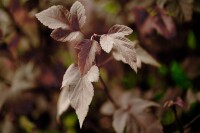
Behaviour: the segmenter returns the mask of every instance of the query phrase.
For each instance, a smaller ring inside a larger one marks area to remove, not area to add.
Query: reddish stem
[[[113,59],[113,56],[108,57],[104,62],[103,62],[98,65],[98,67],[101,67],[109,62]]]
[[[112,102],[115,107],[115,108],[119,108],[119,106],[114,100],[110,94],[107,86],[101,76],[100,77],[100,81],[103,86],[103,89],[109,100]]]

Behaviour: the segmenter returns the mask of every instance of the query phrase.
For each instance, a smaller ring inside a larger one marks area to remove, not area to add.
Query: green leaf
[[[187,40],[189,48],[191,49],[195,49],[196,47],[196,39],[195,35],[193,31],[189,31]]]
[[[29,120],[26,116],[22,116],[19,118],[19,122],[21,127],[22,128],[27,132],[31,132],[34,128],[35,127],[34,123]]]
[[[122,83],[125,89],[130,89],[134,88],[134,87],[136,84],[136,78],[134,74],[128,73],[130,74],[125,75],[122,81]]]
[[[162,118],[163,118],[162,121],[163,124],[166,125],[172,124],[175,120],[174,114],[173,114],[172,110],[167,110],[164,114]]]
[[[66,128],[70,128],[75,126],[77,123],[78,122],[77,119],[76,115],[74,113],[72,114],[67,115],[64,119],[64,125]]]
[[[118,2],[114,1],[110,1],[106,3],[104,7],[104,10],[109,13],[112,14],[117,14],[121,9],[120,4]]]
[[[154,101],[158,101],[161,100],[162,96],[163,97],[165,93],[164,91],[159,91],[161,92],[156,93],[153,98]]]
[[[176,85],[180,87],[180,88],[184,90],[190,88],[192,88],[192,84],[190,80],[188,78],[186,74],[180,65],[181,64],[179,64],[176,62],[172,62],[170,69],[171,77],[173,81],[174,81]]]
[[[168,71],[167,67],[165,67],[167,66],[162,64],[161,67],[159,67],[158,71],[160,75],[164,76],[167,75]]]

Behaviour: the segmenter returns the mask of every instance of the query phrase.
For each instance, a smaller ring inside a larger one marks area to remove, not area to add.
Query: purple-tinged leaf
[[[181,22],[184,21],[186,22],[191,21],[194,7],[196,3],[194,3],[198,0],[194,1],[196,0],[181,0],[177,1],[171,0],[158,0],[157,3],[160,7],[166,10],[179,21]]]
[[[121,37],[115,37],[115,42],[113,46],[114,52],[113,50],[113,55],[116,60],[119,60],[130,65],[132,69],[134,69],[136,73],[137,71],[137,60],[135,48],[134,44],[129,40],[127,38]]]
[[[115,25],[109,29],[108,34],[102,35],[100,38],[100,43],[103,50],[108,53],[113,49],[113,55],[116,60],[120,60],[130,65],[132,69],[134,69],[137,73],[137,67],[136,60],[137,60],[136,56],[135,47],[132,42],[128,39],[123,36],[128,35],[132,33],[132,29],[128,27],[123,25],[117,25],[119,24]]]
[[[117,24],[113,26],[109,29],[108,34],[114,34],[118,36],[122,36],[129,35],[134,31],[132,29],[124,25],[121,25]]]
[[[126,128],[126,130],[127,133],[163,133],[162,129],[162,125],[160,123],[158,119],[158,110],[160,106],[156,103],[151,101],[149,101],[134,97],[132,93],[128,92],[125,92],[119,96],[117,100],[118,100],[119,108],[115,108],[114,111],[111,112],[107,109],[112,108],[113,108],[113,105],[111,104],[107,104],[106,111],[106,115],[111,115],[112,112],[113,116],[113,126],[114,130],[118,133],[123,133]],[[152,112],[152,108],[153,108],[155,112]]]
[[[101,50],[101,48],[98,43],[97,41],[88,39],[85,39],[77,45],[76,46],[77,49],[81,51],[78,54],[78,64],[81,74],[82,75],[88,72],[89,69],[90,71],[90,68],[94,65],[95,59],[96,54],[100,54]]]
[[[69,17],[69,12],[64,6],[58,5],[57,6],[53,6],[41,12],[36,14],[36,18],[42,23],[46,26],[47,26],[51,29],[63,28],[68,29],[69,29],[69,22],[67,18]]]
[[[51,34],[51,37],[55,40],[63,42],[68,42],[66,41],[70,42],[74,40],[79,36],[80,36],[81,33],[79,31],[75,31],[73,32],[69,30],[60,28],[53,30]]]
[[[83,27],[83,24],[84,26],[86,20],[85,9],[84,7],[80,2],[76,1],[72,6],[70,10],[71,16],[71,26],[72,26],[74,30],[78,30]]]
[[[167,15],[167,13],[162,9],[158,7],[155,7],[153,11],[155,12],[155,15],[152,15],[149,13],[143,8],[135,8],[134,10],[135,20],[136,25],[141,37],[144,38],[150,35],[155,31],[167,39],[171,39],[172,38],[176,35],[176,31],[174,23],[172,17]]]
[[[80,29],[81,28],[82,28],[86,20],[85,11],[84,7],[81,3],[77,1],[72,6],[70,10],[70,12],[64,7],[60,5],[54,6],[51,7],[41,12],[36,14],[37,19],[46,26],[47,26],[52,29],[54,29],[54,30],[51,34],[52,38],[58,41],[64,42],[69,41],[69,42],[74,40],[81,34]]]
[[[117,37],[125,37],[123,36],[128,35],[132,33],[132,29],[124,25],[121,25],[117,24],[113,26],[109,29],[108,34],[102,35],[100,39],[100,43],[103,50],[108,53],[112,50],[113,46],[113,45],[115,42],[114,38]]]
[[[69,107],[69,103],[75,110],[79,120],[80,126],[81,127],[89,109],[89,106],[92,100],[94,93],[93,86],[91,82],[95,82],[98,81],[99,73],[98,67],[96,66],[92,66],[90,70],[85,75],[81,76],[80,72],[77,66],[73,64],[67,69],[67,70],[63,78],[62,87],[60,88],[63,88],[60,96],[58,102],[58,116],[59,116]]]

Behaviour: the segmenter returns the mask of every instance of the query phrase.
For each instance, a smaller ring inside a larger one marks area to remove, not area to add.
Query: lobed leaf
[[[113,26],[109,29],[108,34],[114,34],[118,36],[122,36],[129,35],[133,32],[133,30],[127,26],[123,25],[121,25],[117,24]]]
[[[99,73],[98,67],[96,66],[92,66],[90,70],[83,76],[81,76],[80,72],[77,66],[73,64],[67,69],[67,70],[63,78],[62,87],[60,88],[63,88],[60,96],[58,102],[58,116],[59,116],[69,107],[69,103],[75,110],[79,120],[80,126],[81,127],[89,109],[89,106],[92,100],[94,93],[92,82],[98,81]]]
[[[162,126],[158,120],[156,114],[151,112],[151,108],[156,108],[160,107],[159,105],[155,103],[150,101],[144,100],[137,98],[135,98],[130,101],[130,103],[131,107],[129,111],[130,113],[130,119],[134,119],[134,122],[132,124],[131,123],[128,123],[128,126],[129,127],[133,125],[134,123],[136,127],[137,125],[137,130],[134,129],[135,132],[131,131],[128,132],[137,133],[163,133],[162,128]]]
[[[63,42],[68,42],[66,41],[70,42],[73,41],[79,36],[80,36],[81,33],[79,31],[75,31],[73,32],[70,30],[59,28],[54,30],[53,30],[51,34],[51,37],[55,40]]]
[[[113,26],[109,29],[108,34],[104,35],[101,36],[100,41],[101,46],[104,51],[108,53],[112,50],[113,46],[114,42],[115,44],[115,39],[113,38],[118,37],[125,37],[123,36],[128,35],[132,33],[132,29],[124,25],[121,25],[117,24]]]
[[[85,39],[77,45],[76,46],[77,49],[81,51],[78,54],[78,64],[81,74],[82,75],[87,73],[90,69],[94,63],[96,54],[100,54],[101,50],[101,48],[98,43],[97,41],[88,39]]]
[[[71,16],[71,24],[74,29],[77,29],[82,28],[85,23],[86,19],[85,10],[84,6],[78,1],[76,1],[72,6],[70,10]]]
[[[127,133],[163,133],[162,128],[162,126],[159,121],[157,117],[158,112],[154,112],[157,110],[152,110],[152,108],[157,109],[160,107],[158,104],[151,101],[149,101],[138,98],[133,97],[132,93],[128,92],[122,93],[118,100],[119,108],[115,108],[115,110],[111,112],[107,109],[112,109],[114,105],[110,104],[104,105],[102,109],[105,113],[109,115],[112,113],[113,115],[113,126],[114,130],[118,133],[124,133],[125,130],[125,128]]]
[[[146,51],[141,47],[140,47],[138,44],[136,48],[137,60],[137,66],[140,67],[141,67],[141,62],[146,63],[144,64],[148,64],[158,67],[160,67],[160,64]]]
[[[110,53],[111,49],[112,50],[114,42],[113,38],[108,35],[102,35],[100,38],[100,43],[102,48],[105,52]]]
[[[176,30],[174,22],[171,16],[169,16],[165,10],[160,8],[161,7],[156,6],[153,10],[152,13],[155,13],[155,15],[151,15],[151,12],[148,12],[143,8],[136,8],[134,9],[134,13],[136,20],[135,22],[138,30],[142,38],[144,38],[144,39],[150,35],[152,35],[155,31],[167,39],[169,39],[173,38],[176,34]]]
[[[129,64],[133,70],[134,69],[137,73],[137,63],[136,65],[137,60],[136,56],[135,47],[132,42],[128,39],[123,36],[128,35],[132,33],[132,29],[128,27],[123,25],[118,25],[118,24],[113,26],[109,29],[108,34],[104,35],[103,34],[100,38],[100,44],[103,50],[108,53],[113,49],[114,50],[113,53],[114,58],[117,60],[123,61],[125,63]]]
[[[114,50],[113,55],[116,60],[119,60],[125,63],[130,65],[132,69],[134,69],[136,73],[137,71],[137,63],[136,65],[137,60],[135,48],[132,42],[126,38],[122,37],[115,37],[115,42],[113,48]]]
[[[77,0],[72,6],[70,10],[70,12],[64,7],[60,5],[54,6],[51,7],[41,12],[36,14],[37,19],[46,26],[47,26],[52,29],[54,29],[51,35],[52,38],[58,41],[64,42],[69,41],[73,41],[82,33],[79,31],[81,27],[82,28],[86,20],[85,10],[83,5],[79,2]]]
[[[68,23],[69,23],[67,18],[69,17],[69,12],[64,6],[58,5],[57,6],[53,6],[39,13],[38,13],[35,15],[38,20],[44,25],[50,27],[48,28],[53,29],[62,28],[69,29],[69,27]]]

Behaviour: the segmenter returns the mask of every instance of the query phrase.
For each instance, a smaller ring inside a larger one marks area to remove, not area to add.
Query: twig
[[[184,129],[187,129],[190,125],[194,123],[194,121],[196,121],[199,117],[200,119],[200,114],[198,115],[194,118],[187,124],[184,126]]]
[[[100,77],[100,81],[102,84],[104,88],[103,89],[108,98],[113,104],[116,108],[119,108],[119,106],[114,100],[110,94],[107,86],[101,76]]]
[[[173,106],[171,107],[174,113],[175,117],[179,130],[180,133],[184,133],[184,130],[182,125],[178,117],[177,110],[176,111],[176,106]]]
[[[98,67],[101,67],[109,62],[113,59],[113,56],[108,57],[104,62],[103,62],[99,64],[98,63]]]

